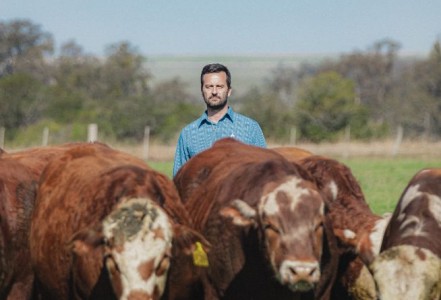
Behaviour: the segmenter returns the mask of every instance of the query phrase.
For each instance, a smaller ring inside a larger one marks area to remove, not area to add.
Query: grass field
[[[377,158],[357,158],[344,161],[351,169],[361,186],[367,200],[372,210],[376,213],[380,214],[393,211],[396,203],[410,180],[416,172],[424,168],[433,167],[441,167],[440,161],[435,159],[426,159],[404,158],[399,159]]]
[[[393,211],[396,203],[407,184],[416,172],[424,168],[431,167],[441,167],[441,160],[433,158],[422,159],[418,158],[386,158],[358,157],[356,158],[342,159],[341,161],[351,168],[353,173],[359,182],[362,188],[366,198],[371,208],[375,213],[380,214]],[[148,163],[155,169],[167,175],[171,178],[173,163],[170,161],[157,162],[159,161],[153,161]]]

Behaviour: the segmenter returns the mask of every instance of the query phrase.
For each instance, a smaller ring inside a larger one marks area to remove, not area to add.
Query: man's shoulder
[[[182,132],[190,132],[195,130],[199,128],[201,124],[202,120],[201,117],[189,123],[185,126],[183,127]]]
[[[258,124],[258,122],[250,117],[247,116],[237,112],[234,112],[234,119],[237,121],[245,123],[249,123]]]

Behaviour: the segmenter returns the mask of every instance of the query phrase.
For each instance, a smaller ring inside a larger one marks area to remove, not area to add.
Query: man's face
[[[227,76],[225,72],[221,72],[217,73],[208,73],[203,76],[203,80],[202,93],[204,100],[208,108],[215,109],[220,109],[224,107],[227,103],[228,98],[231,93],[231,89],[228,88],[227,83]]]

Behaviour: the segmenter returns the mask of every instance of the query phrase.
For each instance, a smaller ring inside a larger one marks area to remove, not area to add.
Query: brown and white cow
[[[397,204],[383,238],[380,255],[376,257],[370,268],[373,273],[379,291],[380,299],[385,300],[399,299],[426,300],[436,300],[441,299],[441,169],[425,169],[420,171],[412,178],[403,192]]]
[[[71,143],[59,146],[37,147],[14,152],[8,152],[2,151],[0,158],[0,179],[2,187],[2,191],[0,197],[0,205],[2,208],[0,212],[1,223],[0,244],[0,299],[29,299],[31,294],[33,278],[30,261],[28,238],[31,217],[35,201],[36,187],[43,169],[50,160],[60,154],[73,145]]]
[[[271,150],[247,145],[230,138],[217,141],[213,146],[190,159],[175,176],[174,181],[197,229],[213,244],[208,256],[209,265],[204,283],[205,299],[298,299],[295,297],[313,297],[314,292],[317,299],[329,299],[328,288],[335,278],[328,277],[329,270],[337,266],[329,256],[329,247],[335,247],[335,241],[323,232],[329,227],[324,225],[327,221],[324,214],[325,205],[312,177],[298,165],[289,162],[279,154]]]
[[[317,181],[319,187],[326,195],[325,200],[329,208],[328,213],[331,220],[334,233],[339,242],[339,249],[341,253],[338,280],[341,286],[337,285],[334,289],[334,296],[343,299],[343,294],[352,299],[376,299],[375,282],[367,267],[376,255],[378,255],[383,235],[389,220],[389,216],[380,216],[373,213],[366,202],[360,186],[349,168],[344,164],[336,160],[321,156],[314,155],[299,159],[298,163],[310,172]]]
[[[67,150],[63,155],[52,160],[43,172],[38,189],[38,194],[30,231],[31,259],[36,278],[36,292],[44,299],[159,299],[165,288],[167,274],[173,250],[172,245],[193,245],[194,239],[200,236],[185,226],[191,224],[172,181],[164,175],[149,168],[142,160],[102,144],[82,144]],[[179,232],[184,236],[184,241],[176,240]],[[192,249],[183,249],[190,253]]]
[[[333,297],[340,299],[376,299],[375,281],[369,271],[367,266],[378,253],[383,233],[388,221],[388,217],[381,217],[373,213],[366,202],[360,186],[349,168],[341,162],[330,158],[317,155],[305,150],[294,147],[287,146],[272,149],[281,154],[291,161],[296,162],[308,170],[317,181],[318,186],[326,196],[325,200],[329,208],[328,213],[332,221],[334,233],[339,242],[340,262],[338,273],[338,279],[333,290]]]

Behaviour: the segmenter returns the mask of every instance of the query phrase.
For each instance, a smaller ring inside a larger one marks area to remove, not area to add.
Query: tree
[[[339,73],[344,77],[352,80],[355,84],[356,95],[363,105],[369,108],[370,112],[370,117],[376,122],[385,122],[387,119],[386,113],[388,112],[389,101],[392,95],[394,83],[394,65],[396,60],[397,52],[400,47],[399,43],[389,39],[385,39],[375,43],[367,52],[355,52],[344,56],[337,62],[328,64],[321,69],[324,71],[335,71]]]
[[[441,122],[439,116],[441,113],[441,44],[439,40],[434,43],[428,59],[415,64],[412,80],[416,83],[418,94],[414,93],[411,95],[418,95],[418,98],[414,99],[412,115],[419,115],[420,126],[427,134],[431,132],[435,133],[438,137],[441,136]]]
[[[107,57],[103,67],[102,75],[102,79],[106,86],[106,96],[119,97],[139,96],[145,94],[148,90],[148,80],[150,79],[150,75],[146,70],[143,65],[145,58],[139,54],[137,50],[127,42],[121,42],[107,47]]]
[[[280,99],[276,93],[269,91],[262,92],[255,87],[239,99],[240,103],[237,107],[237,110],[256,120],[261,126],[265,136],[275,141],[286,141],[289,137],[290,131],[294,123],[294,117],[292,111],[293,107]]]
[[[41,82],[26,74],[15,74],[0,79],[0,126],[3,126],[8,129],[15,129],[32,124],[33,123],[43,116],[46,106],[45,98],[46,92],[46,88]]]
[[[301,136],[315,142],[335,139],[347,126],[351,126],[351,131],[356,136],[361,136],[367,125],[367,112],[363,106],[357,99],[355,92],[355,86],[353,81],[344,78],[336,72],[325,72],[313,77],[302,84],[299,93],[299,100],[295,108],[296,116],[296,123]]]
[[[0,22],[0,78],[9,75],[21,72],[30,74],[41,80],[47,80],[48,76],[45,61],[45,57],[53,53],[53,40],[51,34],[42,31],[40,26],[35,24],[28,20],[16,20],[9,22]]]

